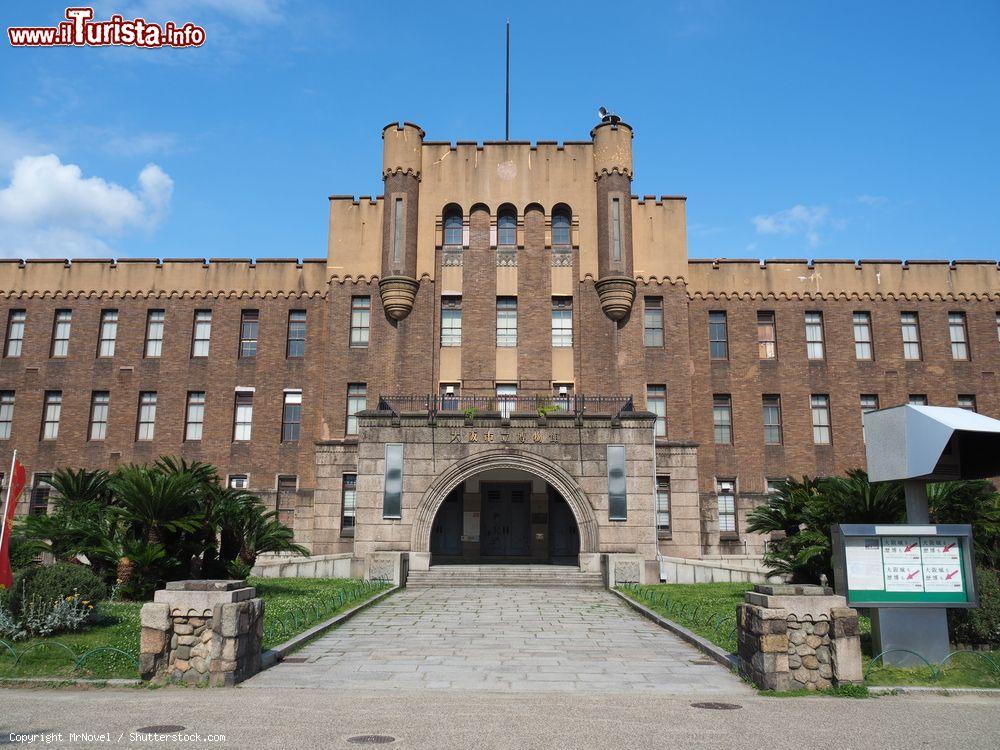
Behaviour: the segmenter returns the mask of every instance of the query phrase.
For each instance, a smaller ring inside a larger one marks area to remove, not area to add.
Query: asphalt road
[[[0,745],[24,743],[33,734],[35,746],[78,748],[125,746],[259,748],[454,748],[540,750],[719,748],[746,750],[820,750],[824,748],[878,750],[885,748],[990,748],[1000,747],[1000,699],[987,696],[894,696],[860,700],[825,698],[766,698],[748,694],[711,696],[544,693],[519,694],[486,692],[307,689],[246,689],[134,689],[0,690]],[[140,727],[166,724],[184,726],[181,739],[167,737],[157,741],[130,740],[130,734]],[[397,739],[388,745],[348,744],[348,737],[368,734],[388,735]],[[714,699],[739,703],[739,710],[711,710],[692,707],[691,702]],[[74,740],[70,732],[107,734]],[[222,741],[207,743],[208,735],[225,735]]]

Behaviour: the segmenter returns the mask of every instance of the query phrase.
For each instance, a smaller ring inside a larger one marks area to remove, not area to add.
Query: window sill
[[[340,533],[341,538],[355,538],[355,530],[354,526],[349,528],[342,528]]]
[[[666,540],[672,540],[672,531],[657,531],[657,539],[661,541]]]
[[[730,532],[725,533],[720,533],[719,539],[720,543],[731,542],[739,542],[740,538],[738,534]]]

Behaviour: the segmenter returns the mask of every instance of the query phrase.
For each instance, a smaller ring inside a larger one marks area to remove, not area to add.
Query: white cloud
[[[888,197],[883,196],[867,194],[863,194],[856,197],[857,202],[872,207],[879,207],[888,203]]]
[[[41,156],[25,156],[15,161],[9,184],[0,190],[0,257],[49,255],[57,257],[103,254],[108,250],[106,239],[130,230],[149,231],[157,226],[169,208],[173,190],[173,181],[158,165],[149,164],[139,173],[136,189],[130,189],[95,176],[85,177],[76,164],[63,164],[55,153]]]
[[[811,206],[799,204],[769,215],[755,215],[751,220],[758,234],[790,236],[804,236],[812,247],[819,245],[821,240],[820,230],[828,226],[838,226],[839,222],[832,221],[829,217],[829,208],[823,205]]]

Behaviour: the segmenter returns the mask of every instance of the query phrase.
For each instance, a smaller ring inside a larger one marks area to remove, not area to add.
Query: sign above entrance
[[[559,430],[479,429],[465,429],[463,430],[453,430],[451,434],[450,443],[475,444],[556,444],[561,443]]]

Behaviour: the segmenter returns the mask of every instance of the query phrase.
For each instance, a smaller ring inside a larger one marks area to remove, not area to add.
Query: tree
[[[137,466],[127,466],[117,472],[111,481],[117,504],[115,511],[151,544],[162,544],[167,540],[165,535],[198,530],[204,516],[199,507],[199,493],[201,485],[197,478],[185,472],[173,473],[164,473]]]

